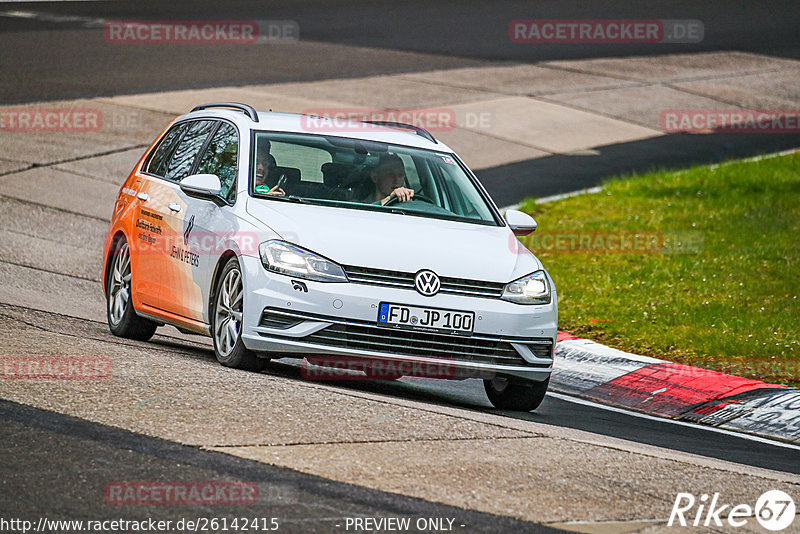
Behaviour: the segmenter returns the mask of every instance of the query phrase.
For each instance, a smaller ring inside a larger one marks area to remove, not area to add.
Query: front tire
[[[155,322],[138,316],[133,307],[132,300],[131,281],[132,277],[129,245],[124,237],[116,241],[109,261],[111,266],[108,274],[106,291],[107,299],[107,319],[110,330],[115,336],[142,341],[147,341],[153,336],[158,326]]]
[[[261,371],[267,366],[268,359],[258,358],[255,353],[245,347],[241,337],[243,328],[244,292],[241,269],[237,259],[233,256],[225,266],[220,276],[214,293],[213,306],[211,310],[212,326],[212,336],[216,358],[223,366],[252,371]]]
[[[549,379],[539,382],[503,376],[497,376],[491,379],[484,379],[484,385],[486,393],[492,405],[499,409],[526,412],[534,410],[540,406],[546,394],[549,383]]]

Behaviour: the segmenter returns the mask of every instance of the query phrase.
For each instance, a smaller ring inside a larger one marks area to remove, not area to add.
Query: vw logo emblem
[[[415,287],[419,293],[425,296],[434,296],[440,289],[440,280],[437,274],[430,270],[420,270],[415,277]]]

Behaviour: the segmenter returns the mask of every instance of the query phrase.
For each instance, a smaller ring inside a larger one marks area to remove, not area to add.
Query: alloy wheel
[[[220,356],[227,356],[234,350],[241,330],[243,311],[243,288],[241,274],[238,269],[232,269],[226,275],[220,287],[215,308],[215,338]]]
[[[131,293],[131,272],[129,248],[127,243],[124,243],[116,255],[112,271],[108,303],[111,322],[115,325],[119,324],[125,313]]]

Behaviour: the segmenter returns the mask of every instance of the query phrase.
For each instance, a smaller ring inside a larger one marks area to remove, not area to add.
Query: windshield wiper
[[[307,203],[306,199],[298,196],[292,195],[283,195],[285,196],[277,195],[270,195],[260,194],[257,198],[286,201],[298,203]]]

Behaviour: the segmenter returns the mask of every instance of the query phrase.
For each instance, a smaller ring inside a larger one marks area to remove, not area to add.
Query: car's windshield
[[[378,142],[331,136],[255,131],[253,142],[255,147],[251,167],[251,194],[257,198],[302,201],[355,209],[398,211],[411,215],[458,220],[483,224],[498,224],[486,201],[453,154]]]

